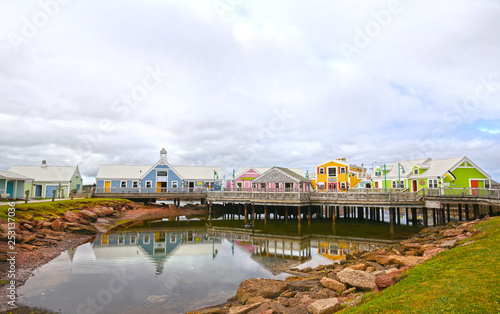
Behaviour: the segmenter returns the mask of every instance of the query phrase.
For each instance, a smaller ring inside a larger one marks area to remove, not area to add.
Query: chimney
[[[42,160],[41,167],[43,168],[47,167],[47,163],[46,160]]]

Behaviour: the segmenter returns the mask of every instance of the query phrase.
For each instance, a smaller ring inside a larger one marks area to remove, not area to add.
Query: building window
[[[266,189],[266,183],[261,183],[261,187],[260,185],[261,189]]]
[[[175,235],[170,235],[169,242],[171,243],[175,243],[177,240],[177,236]]]
[[[355,172],[351,172],[351,177],[356,177],[356,173]]]
[[[135,235],[131,235],[130,240],[130,244],[136,244],[137,242],[137,237]]]
[[[337,175],[337,167],[328,167],[328,176],[331,177],[336,177]]]
[[[138,181],[133,181],[132,183],[132,187],[135,188],[139,187],[138,186]]]
[[[148,235],[144,235],[143,240],[144,244],[149,244],[150,242],[150,236]]]
[[[436,179],[429,179],[428,184],[430,189],[431,188],[438,188],[438,180]]]
[[[490,181],[489,180],[485,180],[485,188],[488,189],[490,188]]]
[[[342,182],[340,183],[341,189],[346,189],[346,182]]]
[[[344,167],[340,167],[340,174],[345,174],[346,172],[346,168]]]
[[[157,182],[168,182],[168,171],[157,171]]]
[[[178,181],[172,181],[171,183],[171,187],[174,188],[178,188]]]
[[[413,172],[414,175],[418,175],[419,174],[419,170],[418,169],[414,169]]]
[[[392,188],[397,188],[397,182],[398,181],[394,180],[392,182]]]
[[[124,243],[124,237],[122,236],[118,236],[118,243],[119,245],[123,245]]]
[[[152,186],[152,181],[146,181],[146,186],[145,184],[146,188],[151,188]]]
[[[126,188],[127,186],[127,182],[125,181],[121,181],[121,188]]]
[[[321,175],[325,173],[325,171],[324,167],[320,167],[319,169],[318,167],[318,174],[322,174]]]
[[[278,189],[279,189],[279,183],[275,183],[275,188]]]

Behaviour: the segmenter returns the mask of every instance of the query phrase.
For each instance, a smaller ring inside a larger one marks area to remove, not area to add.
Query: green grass
[[[441,253],[434,258],[408,271],[405,278],[395,285],[379,293],[368,294],[364,299],[362,304],[355,308],[347,309],[341,313],[500,313],[500,307],[500,216],[477,225],[476,229],[485,232],[475,237],[470,243]]]
[[[65,211],[80,210],[87,207],[91,207],[100,205],[107,206],[107,205],[111,206],[119,202],[129,202],[131,201],[120,199],[77,199],[73,200],[69,200],[41,202],[24,204],[15,204],[16,213],[15,218],[16,220],[23,219],[29,220],[34,219],[42,220],[46,216],[52,216],[57,217],[63,215]],[[7,220],[7,213],[10,206],[8,205],[2,205],[0,208],[0,219]]]

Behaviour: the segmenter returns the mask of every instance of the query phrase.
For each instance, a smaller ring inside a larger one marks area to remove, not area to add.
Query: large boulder
[[[334,313],[342,309],[342,305],[340,303],[337,298],[331,298],[327,299],[324,299],[318,300],[308,306],[308,311],[313,314],[327,314]]]
[[[50,224],[51,229],[55,231],[61,231],[62,229],[62,224],[60,220],[58,219],[55,220],[51,223]]]
[[[82,210],[79,212],[83,219],[93,222],[97,220],[97,214],[94,213],[89,210]]]
[[[347,288],[347,286],[345,284],[333,279],[331,279],[327,277],[323,277],[320,282],[324,287],[334,291],[336,291],[340,293],[346,290]]]
[[[362,290],[370,290],[376,288],[375,281],[375,276],[370,273],[358,270],[354,270],[349,268],[347,268],[337,274],[339,281],[350,286],[358,288]]]
[[[439,253],[446,250],[445,248],[433,247],[426,249],[423,254],[423,258],[427,260],[435,256]]]
[[[261,296],[265,298],[273,299],[277,297],[286,290],[287,286],[286,282],[278,280],[266,279],[260,279],[252,278],[244,281],[240,284],[236,294],[236,297],[240,303],[245,304],[249,299],[254,297]]]
[[[400,280],[398,277],[404,270],[402,269],[398,269],[380,276],[376,277],[375,283],[377,287],[377,290],[381,291],[388,287],[393,285]]]
[[[404,266],[413,267],[425,261],[426,260],[422,257],[414,256],[405,256],[391,255],[389,260],[391,264],[396,264],[400,266]]]
[[[231,307],[229,311],[229,314],[246,314],[250,312],[252,310],[257,308],[262,304],[260,303],[254,303],[247,305],[235,306]]]
[[[79,213],[71,211],[67,211],[64,213],[64,217],[68,222],[75,223],[79,222],[82,218],[82,217]]]

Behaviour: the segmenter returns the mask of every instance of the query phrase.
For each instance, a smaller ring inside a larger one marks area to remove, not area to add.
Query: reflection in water
[[[245,228],[241,220],[213,220],[211,229],[206,221],[194,219],[149,223],[110,234],[98,235],[93,242],[68,251],[36,271],[34,276],[20,289],[21,303],[31,306],[37,306],[64,313],[183,313],[189,310],[220,303],[233,296],[240,282],[251,277],[284,279],[287,275],[280,271],[287,267],[309,263],[320,258],[322,263],[341,260],[348,253],[359,250],[371,250],[391,243],[393,236],[386,225],[357,224],[352,222],[332,224],[313,223],[311,227],[303,226],[300,234],[292,220],[287,222],[273,221],[262,222],[257,220],[252,228]],[[414,232],[415,229],[396,229],[397,236]],[[354,234],[364,236],[354,238]],[[372,236],[378,234],[379,240]]]

